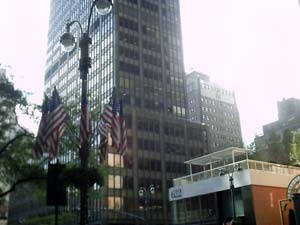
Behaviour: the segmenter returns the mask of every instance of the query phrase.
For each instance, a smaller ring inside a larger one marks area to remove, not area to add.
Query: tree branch
[[[40,177],[29,177],[18,180],[12,184],[12,185],[9,189],[4,192],[0,193],[0,198],[1,198],[14,191],[18,185],[31,181],[36,180],[41,180],[46,179],[46,176],[42,176]]]
[[[19,134],[17,135],[6,143],[3,147],[0,148],[0,157],[1,159],[1,155],[7,150],[8,150],[8,146],[12,144],[14,142],[20,138],[25,136],[32,137],[33,137],[33,135],[29,133],[25,132],[26,133]]]

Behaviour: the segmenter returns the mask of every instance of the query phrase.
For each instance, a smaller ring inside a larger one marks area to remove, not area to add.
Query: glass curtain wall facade
[[[186,169],[183,162],[193,157],[202,155],[207,152],[207,143],[206,130],[204,126],[187,121],[186,114],[186,101],[181,34],[179,4],[179,0],[115,0],[112,12],[106,16],[99,16],[95,11],[92,16],[91,36],[92,40],[91,51],[92,65],[88,77],[88,94],[91,111],[96,111],[99,119],[104,104],[108,102],[115,85],[118,97],[123,96],[125,120],[126,119],[128,151],[124,156],[116,155],[114,150],[110,149],[105,163],[108,167],[105,187],[101,188],[98,199],[90,201],[90,221],[103,221],[107,224],[137,224],[141,223],[162,224],[168,224],[171,220],[168,202],[168,188],[172,186],[172,179],[184,175]],[[92,0],[52,0],[51,4],[47,64],[45,79],[45,90],[49,94],[56,85],[65,105],[74,104],[80,109],[81,83],[79,76],[78,66],[79,50],[75,49],[69,53],[64,53],[59,47],[59,39],[64,30],[65,23],[69,20],[78,19],[85,27]],[[154,185],[156,190],[154,196],[149,193],[147,202],[138,197],[138,191],[141,186],[147,189],[150,185]],[[100,138],[95,136],[91,148],[97,150]],[[72,25],[71,32],[80,37],[79,29]],[[71,118],[75,121],[79,121],[80,112]],[[94,131],[98,125],[99,121],[95,120],[93,125]]]

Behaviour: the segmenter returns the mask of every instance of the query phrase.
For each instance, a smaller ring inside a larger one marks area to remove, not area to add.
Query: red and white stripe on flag
[[[36,141],[35,145],[34,145],[32,153],[33,153],[33,157],[36,158],[40,157],[44,154],[43,153],[47,148],[46,136],[48,124],[49,108],[49,100],[47,96],[45,95],[42,107],[42,115],[37,134]]]
[[[108,138],[108,130],[111,128],[112,124],[112,109],[111,105],[107,104],[108,105],[105,105],[103,112],[101,116],[100,127],[99,126],[100,132],[100,144],[99,149],[100,161],[102,164],[105,160],[107,154]]]
[[[121,138],[120,145],[118,151],[119,154],[124,155],[127,150],[127,135],[125,121],[123,116],[121,116],[119,117],[120,125],[120,133],[121,137],[119,138]]]
[[[106,123],[102,120],[100,122],[100,135],[101,135],[100,140],[99,153],[100,157],[100,161],[102,164],[105,160],[107,152],[108,140],[108,128]]]
[[[119,114],[117,113],[115,113],[112,118],[112,126],[111,130],[112,138],[112,147],[113,147],[118,150],[119,150],[121,139],[121,135],[120,131],[121,131],[119,118]]]
[[[102,115],[103,120],[106,124],[108,128],[111,128],[112,120],[112,106],[108,104],[107,104],[104,109]]]
[[[67,116],[67,114],[61,102],[57,91],[55,87],[54,90],[52,94],[52,98],[50,104],[50,110],[48,124],[48,128],[46,136],[47,142],[49,146],[49,155],[50,159],[52,159],[57,156],[59,144],[59,140],[62,136],[64,132],[65,128],[65,123]]]
[[[92,131],[92,121],[91,116],[88,105],[87,103],[84,103],[81,111],[81,115],[80,130],[80,145],[82,146],[88,142],[90,135]]]
[[[117,153],[122,155],[126,152],[127,148],[127,138],[125,121],[123,115],[123,104],[122,100],[120,100],[117,108],[115,105],[115,112],[113,108],[112,130],[112,142],[113,148],[114,146],[117,151]]]

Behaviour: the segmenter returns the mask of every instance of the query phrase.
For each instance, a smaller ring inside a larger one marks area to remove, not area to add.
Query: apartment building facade
[[[209,76],[196,71],[194,71],[186,75],[186,87],[188,103],[187,104],[188,109],[187,113],[189,120],[195,122],[207,125],[208,131],[209,151],[212,152],[229,147],[237,147],[242,145],[242,135],[239,114],[234,92],[223,87],[211,81]]]

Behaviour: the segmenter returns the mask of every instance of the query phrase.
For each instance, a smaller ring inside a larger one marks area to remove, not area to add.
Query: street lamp
[[[151,200],[151,196],[155,195],[156,190],[155,185],[151,184],[148,188],[148,189],[144,187],[139,187],[138,194],[140,199],[144,199],[145,214],[145,218],[146,216],[147,218],[147,213],[148,207]],[[146,217],[145,220],[146,222],[147,220],[147,219]]]
[[[70,33],[70,27],[75,23],[79,26],[81,34],[79,45],[80,50],[79,69],[80,73],[80,77],[82,81],[81,109],[83,111],[85,101],[87,103],[87,76],[89,68],[91,68],[91,60],[89,52],[89,46],[92,42],[89,35],[90,29],[91,18],[94,7],[95,7],[100,15],[104,15],[108,14],[111,10],[113,5],[112,0],[94,0],[90,9],[89,14],[87,28],[85,33],[81,24],[78,20],[74,20],[66,24],[66,32],[60,37],[60,42],[64,51],[70,52],[75,46],[75,40],[74,36]],[[86,184],[80,188],[80,225],[86,225],[87,221],[88,208],[87,207],[87,200],[88,184]],[[82,169],[87,169],[88,167],[89,145],[88,147],[88,141],[81,146],[79,151],[80,161],[81,161],[80,165]],[[83,116],[83,113],[80,114]]]
[[[236,216],[235,204],[234,193],[234,180],[233,175],[235,171],[241,171],[242,169],[242,168],[239,162],[238,164],[233,165],[230,170],[228,169],[223,168],[219,170],[219,175],[222,176],[226,175],[226,173],[229,177],[230,190],[231,196],[231,201],[233,216],[233,220],[235,220]]]

